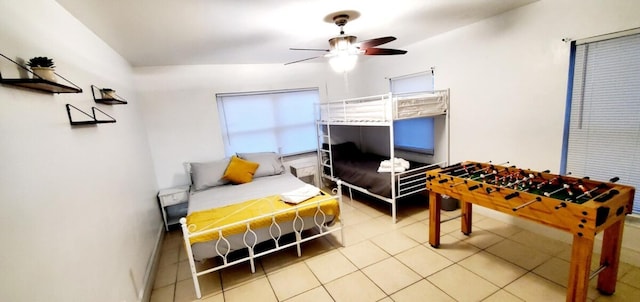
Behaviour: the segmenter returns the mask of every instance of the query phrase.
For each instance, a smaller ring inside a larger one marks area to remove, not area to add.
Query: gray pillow
[[[231,158],[224,158],[224,159],[208,162],[196,163],[198,162],[190,163],[191,173],[191,177],[194,191],[198,191],[217,186],[228,184],[229,182],[222,178]]]
[[[285,170],[283,165],[280,159],[280,155],[274,152],[258,152],[256,153],[237,153],[237,156],[245,160],[253,162],[259,163],[259,166],[254,175],[254,177],[259,177],[275,175],[282,174]]]

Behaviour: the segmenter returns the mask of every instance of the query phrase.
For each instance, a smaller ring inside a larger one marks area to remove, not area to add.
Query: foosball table
[[[588,178],[578,178],[567,175],[557,175],[544,171],[540,172],[508,166],[508,162],[499,165],[466,161],[427,172],[427,187],[430,203],[430,223],[429,244],[437,249],[440,244],[440,223],[441,195],[447,195],[460,200],[461,212],[461,230],[466,236],[472,232],[472,204],[477,205],[546,225],[573,234],[569,279],[566,301],[586,301],[589,280],[598,275],[597,289],[603,294],[610,295],[615,292],[625,215],[631,213],[635,191],[634,187],[616,184],[617,178],[613,178],[606,182],[595,181]],[[590,267],[595,236],[604,231],[600,261],[600,267],[592,272]]]

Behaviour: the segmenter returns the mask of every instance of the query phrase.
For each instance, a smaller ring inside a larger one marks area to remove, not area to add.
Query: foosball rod
[[[529,175],[517,180],[516,182],[509,184],[506,185],[505,188],[509,188],[517,185],[523,182],[525,182],[535,177],[534,175],[530,173]]]
[[[509,177],[514,177],[514,174],[521,174],[522,170],[521,171],[513,172],[498,178],[495,180],[497,184],[497,182],[502,181]],[[500,185],[500,186],[505,188],[509,186],[507,185]],[[512,168],[515,168],[515,166],[512,166]],[[502,171],[504,171],[503,169]]]
[[[532,204],[536,202],[538,202],[542,200],[541,197],[537,196],[536,198],[532,200],[522,204],[516,207],[512,208],[512,209],[514,212],[519,210]]]
[[[444,168],[439,171],[440,174],[447,174],[455,172],[462,170],[464,170],[466,166],[461,162],[455,164]],[[470,163],[472,164],[468,164],[468,166],[473,166],[479,164],[477,163]],[[460,166],[464,168],[459,168]],[[489,163],[491,162],[490,160]]]
[[[492,163],[491,159],[490,161],[482,163],[472,163],[465,165],[461,162],[455,164],[448,167],[443,168],[439,173],[444,174],[446,174],[468,169],[466,168],[484,164],[488,164]],[[461,168],[457,167],[461,165]]]
[[[563,184],[561,188],[555,190],[550,192],[543,192],[543,195],[547,197],[551,197],[550,196],[559,192],[563,190],[569,189],[570,187],[567,183]]]
[[[590,274],[588,278],[589,278],[589,280],[593,279],[596,276],[603,271],[609,266],[607,262],[606,262],[599,267],[599,268],[592,272]]]
[[[556,176],[548,180],[542,182],[537,185],[537,189],[539,189],[546,184],[552,184],[555,180],[562,179],[562,177],[563,175],[556,175]],[[571,172],[565,173],[564,176],[571,175]],[[539,174],[539,177],[541,177],[541,174]],[[548,171],[547,169],[546,171]]]
[[[456,176],[457,177],[465,176],[468,175],[470,176],[471,174],[479,172],[487,169],[488,168],[495,167],[492,165],[481,169],[479,169]],[[465,180],[460,182],[451,184],[450,187],[453,187],[459,185],[468,183],[467,182],[467,180]],[[478,179],[477,177],[475,178],[470,178],[470,180],[473,180]],[[505,163],[499,165],[507,164],[510,162],[505,162],[507,163]],[[490,175],[492,174],[487,174]],[[481,175],[482,177],[482,174]]]
[[[483,174],[482,174],[477,177],[470,178],[470,180],[475,180],[479,179],[484,178],[491,175],[497,174],[497,171],[494,170],[495,173]],[[479,172],[485,170],[489,168],[496,168],[494,167],[496,166],[492,165],[482,169],[474,171],[473,173]],[[509,163],[508,160],[507,162],[499,164],[497,165],[500,166],[505,165]],[[506,169],[500,170],[500,172],[508,169],[509,168],[504,168]]]
[[[590,197],[591,195],[591,193],[593,193],[599,189],[606,188],[606,184],[602,183],[601,183],[594,188],[590,190],[585,192],[577,197],[576,196],[576,200],[577,200],[585,195]],[[613,183],[617,182],[619,179],[619,177],[615,177],[610,179],[610,182]],[[604,193],[599,195],[596,197],[601,197],[599,196],[604,194]]]
[[[536,189],[540,189],[546,185],[547,184],[551,184],[555,181],[563,178],[560,177],[563,175],[558,175],[552,178],[541,182],[536,185]],[[533,188],[531,187],[528,188],[522,191],[526,192]],[[542,178],[541,172],[540,174],[539,172],[537,176],[540,178]],[[565,174],[565,176],[571,174],[571,172],[569,172]],[[546,170],[544,171],[548,173],[549,170]]]
[[[480,175],[480,176],[473,179],[472,180],[480,179],[481,178],[485,178],[492,175],[496,175],[501,172],[510,168],[514,168],[516,166],[511,166],[513,167],[508,167],[499,171],[494,170],[493,173],[492,173],[485,175]],[[485,189],[488,195],[489,194],[496,191],[500,191],[501,186],[496,184],[486,183],[495,187],[493,188],[490,187]],[[486,182],[484,179],[483,182]]]
[[[478,165],[478,163],[474,163],[467,165],[461,164],[461,168],[456,169],[451,172],[454,172],[465,171],[469,168],[467,167],[472,167]],[[489,161],[481,164],[489,164],[493,161]]]
[[[542,177],[542,173],[550,173],[550,169],[549,171],[548,169],[540,172],[535,172],[536,173],[538,174],[531,173],[535,171],[531,171],[530,169],[526,169],[526,171],[529,171],[530,173],[522,179],[521,179],[510,185],[504,186],[507,188],[517,185],[523,182],[529,181],[533,181],[534,179],[539,178],[543,179]],[[524,175],[525,170],[522,170],[521,170],[523,173]],[[523,191],[528,191],[528,189],[527,189]]]

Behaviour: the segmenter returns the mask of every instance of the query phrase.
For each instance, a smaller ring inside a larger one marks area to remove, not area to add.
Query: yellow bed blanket
[[[312,217],[318,213],[320,223],[322,215],[318,212],[321,211],[326,216],[325,219],[329,222],[329,216],[336,217],[332,220],[337,221],[340,210],[338,200],[326,193],[321,191],[321,194],[296,205],[288,204],[280,200],[280,195],[275,195],[213,209],[195,212],[190,214],[186,217],[190,233],[219,228],[228,225],[228,227],[220,228],[224,237],[232,235],[244,233],[247,229],[247,223],[237,223],[239,222],[264,215],[265,217],[253,220],[249,223],[252,230],[271,226],[273,217],[277,223],[295,220],[296,214],[296,208],[299,217]],[[190,238],[191,244],[219,239],[219,231],[217,230]]]

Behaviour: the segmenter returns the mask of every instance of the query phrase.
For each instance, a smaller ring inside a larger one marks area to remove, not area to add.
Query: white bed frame
[[[391,171],[391,198],[376,194],[356,185],[343,181],[342,185],[349,187],[350,197],[352,197],[352,189],[390,203],[392,207],[392,222],[397,223],[397,199],[418,193],[426,190],[426,170],[436,166],[445,167],[449,161],[449,89],[420,93],[395,95],[391,93],[359,98],[353,98],[317,104],[319,119],[316,123],[318,136],[318,164],[321,179],[326,179],[336,182],[341,181],[334,175],[332,154],[331,150],[332,140],[331,126],[387,126],[389,133],[389,150],[391,167],[395,166],[394,130],[393,122],[397,120],[425,117],[445,116],[447,148],[446,160],[427,166],[420,167],[402,172]],[[328,149],[323,149],[323,143],[329,145]],[[325,173],[324,167],[329,168],[329,173]]]
[[[190,232],[190,226],[186,224],[186,218],[180,219],[184,242],[186,249],[197,298],[202,298],[198,277],[208,274],[239,263],[249,261],[252,273],[255,273],[255,259],[296,245],[298,258],[301,256],[301,244],[320,237],[339,232],[340,242],[344,247],[343,219],[340,217],[338,224],[331,226],[325,225],[330,222],[326,214],[322,211],[320,204],[325,201],[337,198],[340,210],[342,210],[342,184],[339,180],[333,194],[321,200],[304,203],[292,208],[278,211],[222,226],[197,232]],[[215,245],[215,251],[222,260],[222,264],[202,271],[198,271],[191,246],[190,239],[199,236],[217,232],[219,238]],[[233,251],[219,248],[220,242],[224,242],[226,246],[230,246],[230,238],[223,235],[224,229],[244,224],[247,230],[242,235],[243,249],[247,249],[249,255],[236,259],[231,259],[230,255]],[[265,218],[271,219],[271,224],[268,228],[268,240],[257,241],[258,232],[265,233],[265,230],[252,229],[251,225],[253,221]],[[305,221],[299,213],[300,208],[307,207],[316,203],[316,211],[313,219],[313,226],[305,225]],[[282,232],[285,223],[293,226],[293,233],[295,237],[295,241],[283,244],[279,240],[284,236],[291,233]],[[276,215],[295,211],[295,217],[293,221],[281,222],[276,222]],[[268,241],[273,242],[274,246],[268,250],[256,252],[256,245]],[[310,234],[303,234],[304,230],[315,229],[318,233]]]

